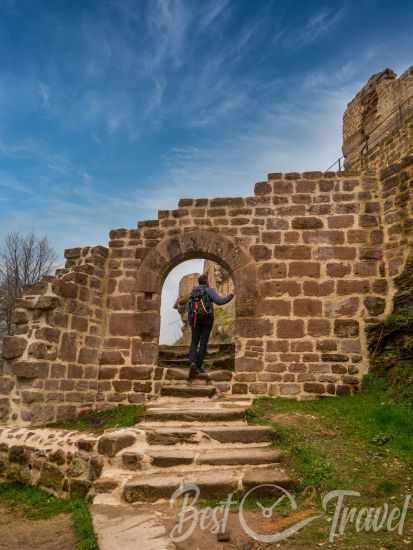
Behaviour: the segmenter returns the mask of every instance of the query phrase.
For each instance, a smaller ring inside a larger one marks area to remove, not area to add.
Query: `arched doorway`
[[[182,380],[183,376],[189,374],[189,353],[192,337],[192,332],[188,317],[188,301],[193,288],[198,285],[198,279],[201,274],[207,274],[210,287],[214,289],[220,297],[225,297],[234,293],[234,283],[229,273],[220,265],[210,260],[200,259],[186,260],[178,265],[169,273],[164,282],[161,298],[161,317],[159,347],[158,366],[165,370],[163,378],[169,382],[174,374],[178,375],[178,380]],[[221,382],[231,380],[235,364],[235,354],[234,331],[236,298],[225,304],[214,306],[214,323],[209,338],[208,350],[203,362],[206,380],[219,378]]]
[[[160,332],[160,300],[165,279],[175,266],[184,261],[199,258],[216,262],[224,268],[230,275],[233,281],[236,297],[234,335],[236,347],[235,370],[239,361],[244,356],[243,343],[245,338],[254,337],[254,325],[258,320],[259,297],[257,287],[256,262],[241,246],[228,237],[212,231],[194,230],[163,240],[146,255],[137,273],[136,290],[143,304],[148,303],[157,304],[153,308],[153,312],[157,311],[157,322],[152,321],[151,342],[158,343]],[[148,336],[144,333],[144,339],[148,341]],[[145,312],[145,305],[141,313]]]

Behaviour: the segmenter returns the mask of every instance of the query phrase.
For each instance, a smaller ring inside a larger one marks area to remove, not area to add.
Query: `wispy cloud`
[[[285,39],[284,44],[285,46],[296,49],[302,48],[315,42],[323,36],[333,30],[333,29],[343,17],[346,11],[345,7],[337,9],[335,8],[329,9],[325,9],[314,15],[309,18],[302,28],[298,29],[287,38]]]

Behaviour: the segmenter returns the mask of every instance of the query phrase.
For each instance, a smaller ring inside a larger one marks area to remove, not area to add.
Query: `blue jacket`
[[[205,289],[209,296],[211,300],[212,304],[222,305],[224,305],[232,300],[233,296],[231,294],[225,297],[223,297],[219,296],[217,292],[213,289],[209,287],[206,285],[199,285],[192,290],[196,290],[200,289],[204,290]],[[213,315],[213,305],[212,306],[212,317]]]

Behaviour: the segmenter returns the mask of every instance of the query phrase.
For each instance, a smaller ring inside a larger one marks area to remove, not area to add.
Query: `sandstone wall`
[[[39,283],[27,289],[22,299],[18,301],[15,315],[16,335],[4,338],[2,374],[0,382],[0,410],[2,419],[12,424],[38,424],[75,416],[83,410],[94,408],[102,399],[98,386],[98,352],[101,347],[105,321],[104,309],[105,273],[108,250],[102,247],[66,250],[66,269],[58,271],[55,277],[46,277]]]
[[[404,157],[413,153],[413,67],[411,67],[398,78],[394,72],[388,69],[371,77],[368,82],[349,104],[344,115],[343,124],[343,151],[346,161],[346,168],[353,170],[384,168],[398,162]]]
[[[348,173],[269,174],[268,181],[256,184],[255,196],[244,198],[182,200],[177,210],[161,211],[159,219],[140,223],[142,245],[130,244],[130,234],[125,230],[113,231],[110,246],[117,256],[108,262],[117,270],[109,284],[112,310],[109,314],[108,337],[121,339],[124,347],[116,352],[112,366],[103,368],[113,376],[112,384],[134,371],[137,376],[152,371],[152,390],[156,392],[161,374],[156,367],[156,345],[158,334],[159,294],[163,277],[176,262],[195,256],[195,250],[231,269],[237,295],[236,327],[237,347],[236,373],[233,382],[219,389],[236,393],[295,395],[331,394],[348,392],[358,384],[361,374],[367,370],[364,336],[365,320],[382,315],[386,306],[387,283],[382,250],[383,234],[380,215],[379,184],[374,174],[355,176]],[[138,275],[124,266],[124,262],[142,263]],[[126,379],[123,386],[126,398],[136,382]],[[254,297],[249,303],[237,297],[242,289]],[[243,266],[229,265],[230,261],[243,256]],[[127,366],[119,368],[119,362]]]
[[[111,230],[109,246],[67,250],[65,269],[27,290],[16,311],[16,335],[4,339],[0,386],[0,409],[2,421],[12,424],[39,424],[76,415],[86,409],[107,407],[119,403],[137,403],[158,394],[166,372],[157,365],[161,290],[167,274],[182,261],[201,257],[218,263],[230,273],[236,292],[235,315],[236,360],[233,378],[215,382],[219,392],[277,395],[298,398],[339,395],[356,390],[368,366],[365,326],[380,322],[393,307],[394,278],[402,273],[412,252],[413,186],[413,155],[385,169],[337,172],[273,173],[264,181],[256,184],[253,196],[209,199],[182,199],[176,209],[159,211],[158,218],[139,222],[137,229]],[[353,145],[357,150],[361,133],[373,126],[401,98],[410,94],[412,70],[396,80],[389,72],[375,77],[350,105],[345,118],[345,139],[350,166]],[[411,144],[407,126],[390,129],[376,158],[379,165],[393,158],[385,147],[401,142],[405,151]]]
[[[75,496],[91,497],[116,487],[117,483],[107,472],[120,469],[133,471],[142,469],[143,451],[146,445],[145,433],[137,428],[115,429],[99,434],[43,428],[34,431],[26,428],[0,428],[0,479],[6,481],[20,482],[25,484],[38,486],[61,497]]]

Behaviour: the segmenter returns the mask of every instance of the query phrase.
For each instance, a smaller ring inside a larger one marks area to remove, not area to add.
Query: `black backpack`
[[[188,300],[188,320],[191,327],[195,328],[199,322],[201,322],[206,319],[211,318],[212,314],[212,302],[206,288],[196,287],[192,291],[190,296]]]

